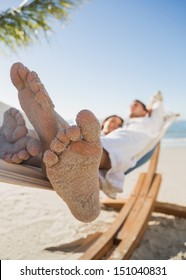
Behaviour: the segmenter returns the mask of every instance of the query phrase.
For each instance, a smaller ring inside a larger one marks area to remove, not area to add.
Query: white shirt
[[[111,164],[111,169],[107,171],[108,170],[99,170],[100,188],[110,197],[115,198],[116,193],[123,191],[124,180],[125,176],[124,173],[130,168],[136,165],[137,160],[136,156],[148,145],[153,138],[157,136],[163,123],[164,115],[163,103],[159,100],[153,100],[152,103],[153,103],[151,115],[149,116],[134,118],[130,118],[125,121],[125,125],[121,128],[117,129],[105,136],[101,136],[101,140],[103,148],[108,152]]]

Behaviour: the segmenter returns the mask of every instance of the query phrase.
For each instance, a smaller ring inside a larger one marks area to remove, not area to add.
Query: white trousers
[[[101,136],[101,140],[103,149],[107,151],[110,159],[111,165],[111,170],[99,170],[100,188],[106,195],[112,198],[116,198],[116,194],[123,192],[124,182],[125,177],[124,173],[130,168],[136,165],[137,160],[136,158],[137,154],[143,150],[150,141],[152,141],[152,137],[142,132],[137,132],[125,130],[121,128],[112,132],[105,136]]]

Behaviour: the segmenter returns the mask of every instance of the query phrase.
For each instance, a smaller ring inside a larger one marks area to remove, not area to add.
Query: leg
[[[100,214],[99,187],[98,170],[102,153],[102,149],[100,139],[100,126],[99,122],[91,112],[83,109],[76,117],[77,126],[73,126],[66,130],[59,131],[56,137],[52,142],[50,146],[50,150],[45,151],[43,160],[45,161],[47,175],[51,183],[58,194],[66,203],[74,216],[81,221],[85,222],[89,222],[95,219]]]
[[[4,114],[3,123],[0,129],[0,158],[5,160],[6,161],[14,163],[21,163],[22,161],[30,159],[33,156],[38,156],[41,152],[41,146],[39,141],[27,135],[27,129],[23,117],[19,111],[13,108],[9,108]]]

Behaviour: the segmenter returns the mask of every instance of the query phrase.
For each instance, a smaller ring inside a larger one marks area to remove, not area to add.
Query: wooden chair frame
[[[139,243],[148,223],[149,218],[153,210],[160,185],[161,181],[161,175],[156,173],[157,163],[159,154],[160,146],[159,143],[151,159],[147,173],[141,173],[134,189],[128,200],[126,202],[122,207],[114,222],[110,225],[109,229],[100,236],[85,252],[80,258],[81,260],[100,259],[128,259],[136,247]]]

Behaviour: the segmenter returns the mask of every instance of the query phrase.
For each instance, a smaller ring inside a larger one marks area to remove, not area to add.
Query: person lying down
[[[21,113],[16,108],[11,108],[4,113],[3,123],[0,129],[0,158],[10,163],[32,165],[41,167],[57,194],[65,201],[74,217],[83,222],[90,222],[96,219],[100,212],[100,204],[99,193],[101,188],[109,197],[123,191],[124,177],[124,172],[136,164],[135,155],[141,151],[158,133],[162,125],[164,114],[162,98],[161,94],[159,93],[153,97],[151,107],[147,109],[145,105],[139,100],[135,100],[131,105],[129,119],[124,121],[124,126],[113,131],[105,136],[100,135],[100,124],[95,115],[89,110],[81,110],[76,117],[76,125],[71,126],[54,110],[54,105],[47,92],[44,86],[35,72],[30,70],[21,63],[17,62],[11,67],[10,74],[11,80],[18,92],[18,98],[22,109],[35,129],[31,132],[26,128],[25,121]]]

